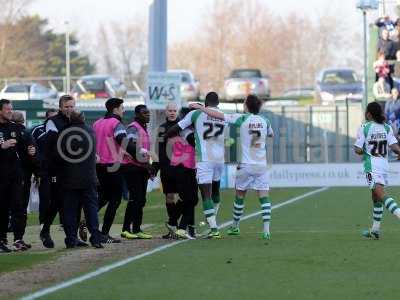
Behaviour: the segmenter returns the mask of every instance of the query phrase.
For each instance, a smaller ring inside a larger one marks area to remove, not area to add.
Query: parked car
[[[346,101],[346,99],[352,101],[361,101],[363,97],[363,88],[362,83],[357,77],[355,71],[351,69],[344,68],[342,69],[324,69],[317,75],[315,85],[315,95],[317,102],[324,104],[335,104]]]
[[[23,100],[41,100],[49,98],[57,98],[57,91],[53,89],[48,88],[40,84],[36,83],[10,83],[3,88],[0,93],[0,98],[2,98],[14,101]]]
[[[186,70],[172,69],[174,70],[168,70],[169,73],[179,73],[181,76],[181,85],[180,87],[181,99],[185,101],[195,101],[199,99],[200,95],[200,89],[199,82],[190,71]]]
[[[230,101],[238,100],[242,100],[246,98],[248,94],[253,94],[265,100],[269,98],[271,93],[269,83],[268,77],[263,75],[259,69],[236,69],[231,72],[228,78],[225,79],[224,88],[224,92],[225,100]]]
[[[125,85],[119,80],[109,75],[87,75],[89,76],[84,76],[78,79],[75,85],[72,90],[72,94],[76,99],[87,100],[102,98],[118,97],[125,98],[127,93],[127,89]]]

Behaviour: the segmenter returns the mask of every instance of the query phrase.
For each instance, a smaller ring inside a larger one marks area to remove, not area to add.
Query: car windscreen
[[[262,75],[260,71],[258,70],[236,70],[232,72],[230,76],[232,78],[258,78],[262,77]]]
[[[103,79],[83,79],[85,80],[80,80],[80,84],[84,87],[87,92],[95,92],[104,91],[105,89],[105,80]]]
[[[355,83],[357,82],[357,78],[355,73],[351,71],[336,71],[334,72],[326,72],[324,75],[322,82],[324,84],[350,84]]]
[[[5,91],[7,93],[27,93],[29,90],[29,86],[27,85],[10,85],[12,86],[8,86]]]

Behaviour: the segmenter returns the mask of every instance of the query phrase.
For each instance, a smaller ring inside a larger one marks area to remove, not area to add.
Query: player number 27
[[[385,140],[383,141],[369,141],[369,144],[372,145],[371,154],[373,156],[386,156],[387,154],[387,141]]]
[[[203,136],[204,140],[206,140],[214,137],[215,138],[216,138],[223,133],[224,127],[224,125],[222,124],[208,122],[204,122],[203,124],[207,129],[204,131]]]

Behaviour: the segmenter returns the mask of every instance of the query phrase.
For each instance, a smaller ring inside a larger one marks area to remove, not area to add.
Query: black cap
[[[143,104],[140,104],[136,106],[135,109],[135,114],[139,114],[142,109],[147,109],[147,106]]]

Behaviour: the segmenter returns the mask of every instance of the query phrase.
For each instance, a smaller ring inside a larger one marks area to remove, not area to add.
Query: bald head
[[[172,122],[175,121],[176,121],[178,112],[178,107],[176,103],[174,102],[169,102],[166,107],[165,111],[167,120]]]
[[[14,111],[12,114],[11,122],[12,120],[15,123],[19,124],[24,125],[25,121],[24,115],[20,112],[18,111]]]

